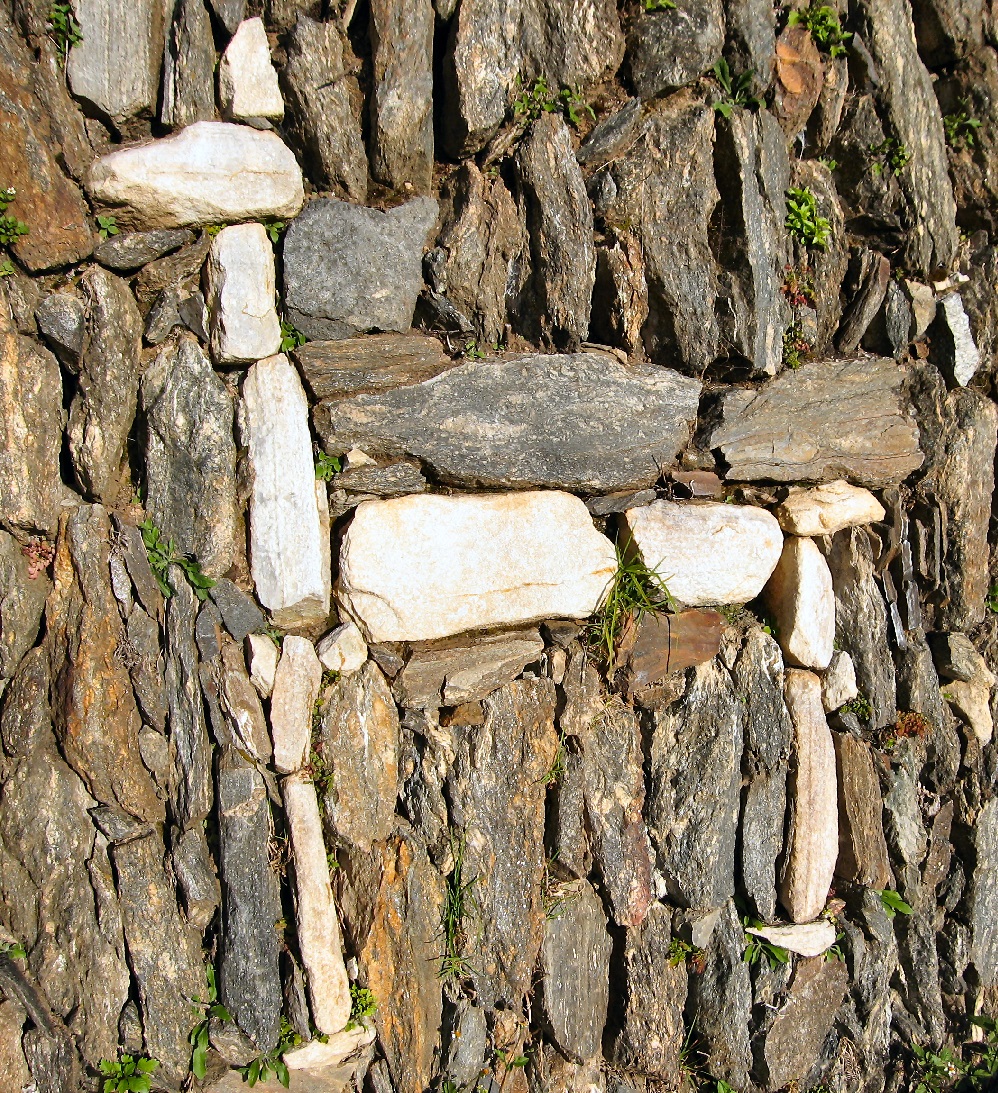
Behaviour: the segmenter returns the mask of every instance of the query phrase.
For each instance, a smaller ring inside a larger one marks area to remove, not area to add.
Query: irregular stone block
[[[79,371],[86,330],[86,305],[78,294],[70,292],[57,292],[45,297],[35,311],[35,318],[43,338],[62,363],[74,374]]]
[[[232,120],[245,122],[257,128],[269,128],[269,122],[282,119],[284,115],[284,104],[278,84],[277,74],[271,61],[269,42],[262,18],[257,17],[242,21],[222,54],[218,68],[219,98],[223,114]]]
[[[685,86],[709,70],[720,57],[724,41],[724,11],[720,0],[698,0],[682,10],[644,12],[634,22],[626,40],[632,82],[641,99],[652,99],[669,90]]]
[[[194,234],[186,229],[166,229],[157,231],[121,233],[109,237],[99,244],[93,257],[102,265],[117,272],[130,272],[193,242]]]
[[[273,248],[262,223],[227,226],[213,238],[205,270],[206,297],[211,322],[210,341],[213,358],[219,364],[261,360],[278,352],[281,344],[281,329],[275,306],[276,283]]]
[[[582,501],[568,495],[552,491],[488,496],[416,495],[392,500],[366,502],[359,506],[341,546],[338,600],[373,642],[432,639],[473,629],[559,617],[585,618],[595,609],[615,571],[616,559],[612,543],[596,531]]]
[[[424,196],[385,212],[330,199],[313,200],[290,226],[283,240],[285,303],[289,318],[307,337],[337,339],[372,330],[403,332],[409,330],[422,281],[421,262],[426,237],[437,221],[437,202]]]
[[[674,615],[646,615],[639,624],[633,647],[629,655],[628,669],[630,673],[628,687],[631,692],[660,681],[668,674],[711,660],[717,654],[723,630],[723,618],[719,613],[710,611],[687,611]]]
[[[690,606],[747,602],[757,596],[777,565],[783,545],[783,535],[775,518],[763,508],[707,502],[690,504],[658,501],[646,506],[627,510],[624,519],[633,548],[648,567],[656,571],[673,596],[680,602]]]
[[[281,658],[276,670],[270,704],[270,720],[274,746],[274,766],[279,773],[289,773],[302,769],[308,756],[312,725],[312,718],[322,678],[322,669],[311,642],[301,637],[289,635],[283,640]]]
[[[746,927],[746,933],[763,938],[773,944],[805,957],[815,957],[823,954],[835,943],[836,931],[834,924],[827,919],[808,924],[785,926]]]
[[[639,364],[624,365],[607,353],[585,352],[569,355],[534,355],[460,364],[432,379],[380,393],[320,403],[313,418],[328,451],[341,452],[355,446],[388,456],[410,455],[429,465],[441,479],[455,484],[509,488],[540,486],[595,493],[653,484],[688,441],[697,410],[700,384],[667,369]]]
[[[231,726],[237,742],[251,755],[264,764],[270,764],[273,752],[265,715],[256,690],[247,675],[241,646],[226,642],[221,649],[222,667],[220,674],[220,704]]]
[[[320,815],[314,786],[307,776],[299,773],[288,776],[282,783],[285,810],[294,855],[299,949],[306,972],[313,1020],[319,1031],[331,1036],[345,1028],[351,1009],[351,1000],[339,924],[331,889]]]
[[[821,702],[820,680],[810,672],[790,668],[786,674],[785,699],[794,727],[794,760],[788,784],[791,813],[786,864],[779,891],[781,901],[795,924],[814,920],[825,906],[835,866],[838,848],[837,784],[834,749]]]
[[[795,370],[785,371],[759,389],[737,389],[724,396],[722,424],[711,434],[710,447],[720,449],[728,466],[727,477],[732,480],[821,481],[846,477],[871,488],[899,482],[922,464],[916,424],[901,410],[899,398],[903,374],[893,361],[882,357],[810,362]]]
[[[291,358],[301,371],[308,389],[317,400],[338,399],[350,396],[375,393],[418,384],[452,368],[454,361],[444,353],[439,339],[414,333],[405,335],[391,334],[377,334],[334,341],[309,342],[290,351]]]
[[[839,808],[839,847],[835,873],[846,880],[880,890],[893,887],[893,880],[883,825],[883,804],[879,780],[870,747],[864,741],[845,733],[835,733],[833,737],[836,759]]]
[[[835,600],[831,575],[826,560],[810,538],[787,537],[779,561],[763,593],[764,599],[775,617],[777,639],[788,662],[796,666],[823,669],[829,665],[834,649],[835,627]]]
[[[304,199],[302,173],[292,153],[276,135],[224,122],[204,121],[193,124],[176,135],[108,154],[97,160],[90,171],[87,187],[94,201],[128,208],[121,213],[146,228],[174,228],[256,219],[290,219],[300,212]]]
[[[858,690],[854,664],[849,654],[842,650],[835,650],[828,666],[822,676],[822,700],[825,711],[830,713],[858,696]]]
[[[209,591],[209,595],[221,614],[225,627],[234,641],[241,642],[251,632],[262,630],[266,623],[264,614],[250,596],[244,592],[231,581],[221,577]]]
[[[324,536],[316,493],[306,397],[296,373],[282,354],[255,363],[243,383],[240,419],[253,478],[250,500],[250,537],[251,567],[258,599],[271,613],[277,626],[288,627],[321,621],[329,614],[329,572],[323,556],[328,557],[328,527]]]
[[[990,702],[991,686],[986,681],[978,679],[971,682],[954,681],[946,684],[942,691],[942,696],[964,721],[968,724],[982,746],[989,743],[993,734],[993,721]]]
[[[4,531],[0,531],[0,682],[13,676],[25,654],[34,646],[48,595],[53,586],[45,573],[36,573],[18,541]]]
[[[164,53],[160,119],[163,125],[180,130],[196,122],[215,120],[215,98],[214,93],[216,56],[210,16],[203,0],[174,0],[172,23],[167,33],[167,41]]]
[[[340,1066],[344,1061],[374,1041],[376,1034],[373,1024],[363,1022],[351,1029],[341,1031],[321,1041],[317,1039],[309,1041],[285,1053],[282,1058],[290,1071],[319,1070]]]
[[[245,640],[247,661],[248,661],[251,681],[262,697],[270,697],[274,683],[280,654],[277,647],[270,637],[259,634],[248,634]]]
[[[366,644],[358,627],[349,621],[327,633],[316,645],[316,652],[325,670],[342,674],[347,674],[358,670],[367,659],[368,652]]]
[[[784,531],[793,535],[806,536],[832,535],[846,527],[875,523],[884,520],[885,509],[871,492],[840,479],[811,489],[791,488],[790,495],[773,511]]]

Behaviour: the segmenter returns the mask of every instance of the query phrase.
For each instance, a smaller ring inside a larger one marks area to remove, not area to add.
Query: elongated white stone
[[[274,750],[273,760],[276,770],[281,773],[291,773],[304,767],[309,748],[313,711],[321,684],[322,668],[312,643],[303,637],[289,635],[284,638],[281,658],[276,671],[271,699],[270,721]]]
[[[797,666],[823,669],[827,667],[834,651],[835,605],[831,575],[826,561],[812,540],[807,538],[789,537],[785,542],[779,561],[764,591],[764,597],[775,618],[777,626],[776,637],[788,662]]]
[[[885,509],[869,490],[854,486],[842,479],[808,489],[794,489],[774,512],[784,531],[801,536],[832,535],[843,528],[876,522],[884,519]]]
[[[168,228],[272,218],[289,219],[297,215],[304,202],[302,174],[295,157],[276,134],[225,122],[201,121],[173,136],[116,151],[97,160],[91,169],[86,187],[95,202],[126,207],[137,227]]]
[[[258,361],[249,371],[243,385],[240,419],[253,477],[250,499],[250,526],[251,568],[259,601],[271,612],[277,625],[286,628],[320,622],[329,613],[329,569],[325,566],[322,522],[317,502],[306,396],[297,374],[282,354]]]
[[[657,572],[675,598],[689,606],[748,602],[757,596],[775,568],[783,546],[783,536],[776,518],[762,508],[716,503],[681,503],[658,501],[643,507],[629,510],[623,515],[634,547],[644,562]]]
[[[332,1036],[344,1029],[351,1011],[351,1000],[338,919],[331,888],[320,814],[314,786],[305,774],[298,773],[287,776],[282,783],[282,792],[294,858],[297,901],[297,920],[299,948],[306,971],[313,1019],[320,1032]]]
[[[266,635],[250,633],[245,639],[244,648],[251,681],[261,697],[269,697],[273,689],[280,654],[274,642]]]
[[[257,222],[226,227],[212,241],[205,270],[210,326],[210,347],[216,364],[260,360],[278,352],[281,342],[281,328],[275,305],[276,283],[273,249],[264,227]]]
[[[282,1057],[289,1070],[319,1069],[338,1066],[353,1054],[374,1041],[376,1033],[373,1022],[366,1020],[355,1027],[329,1036],[326,1042],[314,1039],[286,1053]]]
[[[791,815],[787,861],[780,887],[780,899],[794,923],[805,923],[814,920],[825,906],[838,852],[837,780],[834,747],[822,705],[820,680],[811,672],[788,668],[785,683],[785,699],[794,727],[794,755],[788,790]]]
[[[825,918],[812,923],[777,927],[770,926],[755,928],[747,927],[745,932],[763,938],[773,944],[805,957],[814,957],[826,952],[835,942],[836,930],[833,924]]]
[[[338,593],[340,604],[373,642],[432,639],[484,627],[562,617],[585,618],[595,610],[616,571],[613,543],[596,530],[582,500],[561,492],[533,492],[464,496],[416,495],[385,501],[369,501],[359,506],[341,547]]]
[[[277,74],[272,64],[269,43],[262,19],[257,17],[242,21],[220,59],[218,72],[220,101],[225,117],[266,128],[270,120],[278,120],[284,117],[284,104],[278,82]]]

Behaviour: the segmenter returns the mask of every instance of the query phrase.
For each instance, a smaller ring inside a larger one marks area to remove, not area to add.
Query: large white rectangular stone
[[[277,625],[286,628],[320,622],[328,615],[330,595],[328,565],[324,565],[323,525],[317,501],[307,401],[298,375],[282,354],[258,361],[249,371],[243,385],[240,422],[252,474],[250,502],[250,538],[251,568],[259,601],[271,612]]]
[[[210,321],[210,345],[214,362],[221,364],[260,360],[277,353],[281,344],[281,330],[276,308],[276,281],[273,248],[264,226],[258,222],[228,226],[220,231],[212,242],[205,269],[206,295]]]
[[[473,629],[554,618],[585,618],[595,610],[616,572],[614,545],[594,527],[584,503],[576,497],[556,491],[530,492],[489,495],[416,495],[385,501],[369,501],[359,505],[341,546],[338,597],[343,610],[359,624],[370,642],[434,639]]]

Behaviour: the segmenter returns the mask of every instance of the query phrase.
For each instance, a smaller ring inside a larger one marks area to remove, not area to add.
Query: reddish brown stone
[[[776,73],[777,77],[773,108],[781,127],[788,137],[796,135],[806,124],[818,101],[824,81],[824,67],[816,47],[807,28],[801,25],[787,27],[777,41]]]
[[[710,660],[717,654],[723,630],[723,618],[718,612],[709,610],[692,610],[673,615],[646,615],[639,625],[630,655],[629,692],[633,692],[660,681],[669,674]]]

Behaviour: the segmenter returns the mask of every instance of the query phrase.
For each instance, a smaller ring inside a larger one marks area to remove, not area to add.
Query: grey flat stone
[[[109,237],[97,247],[94,256],[101,265],[114,270],[126,272],[138,269],[150,262],[193,242],[195,237],[188,229],[164,229],[155,231],[120,234]]]

